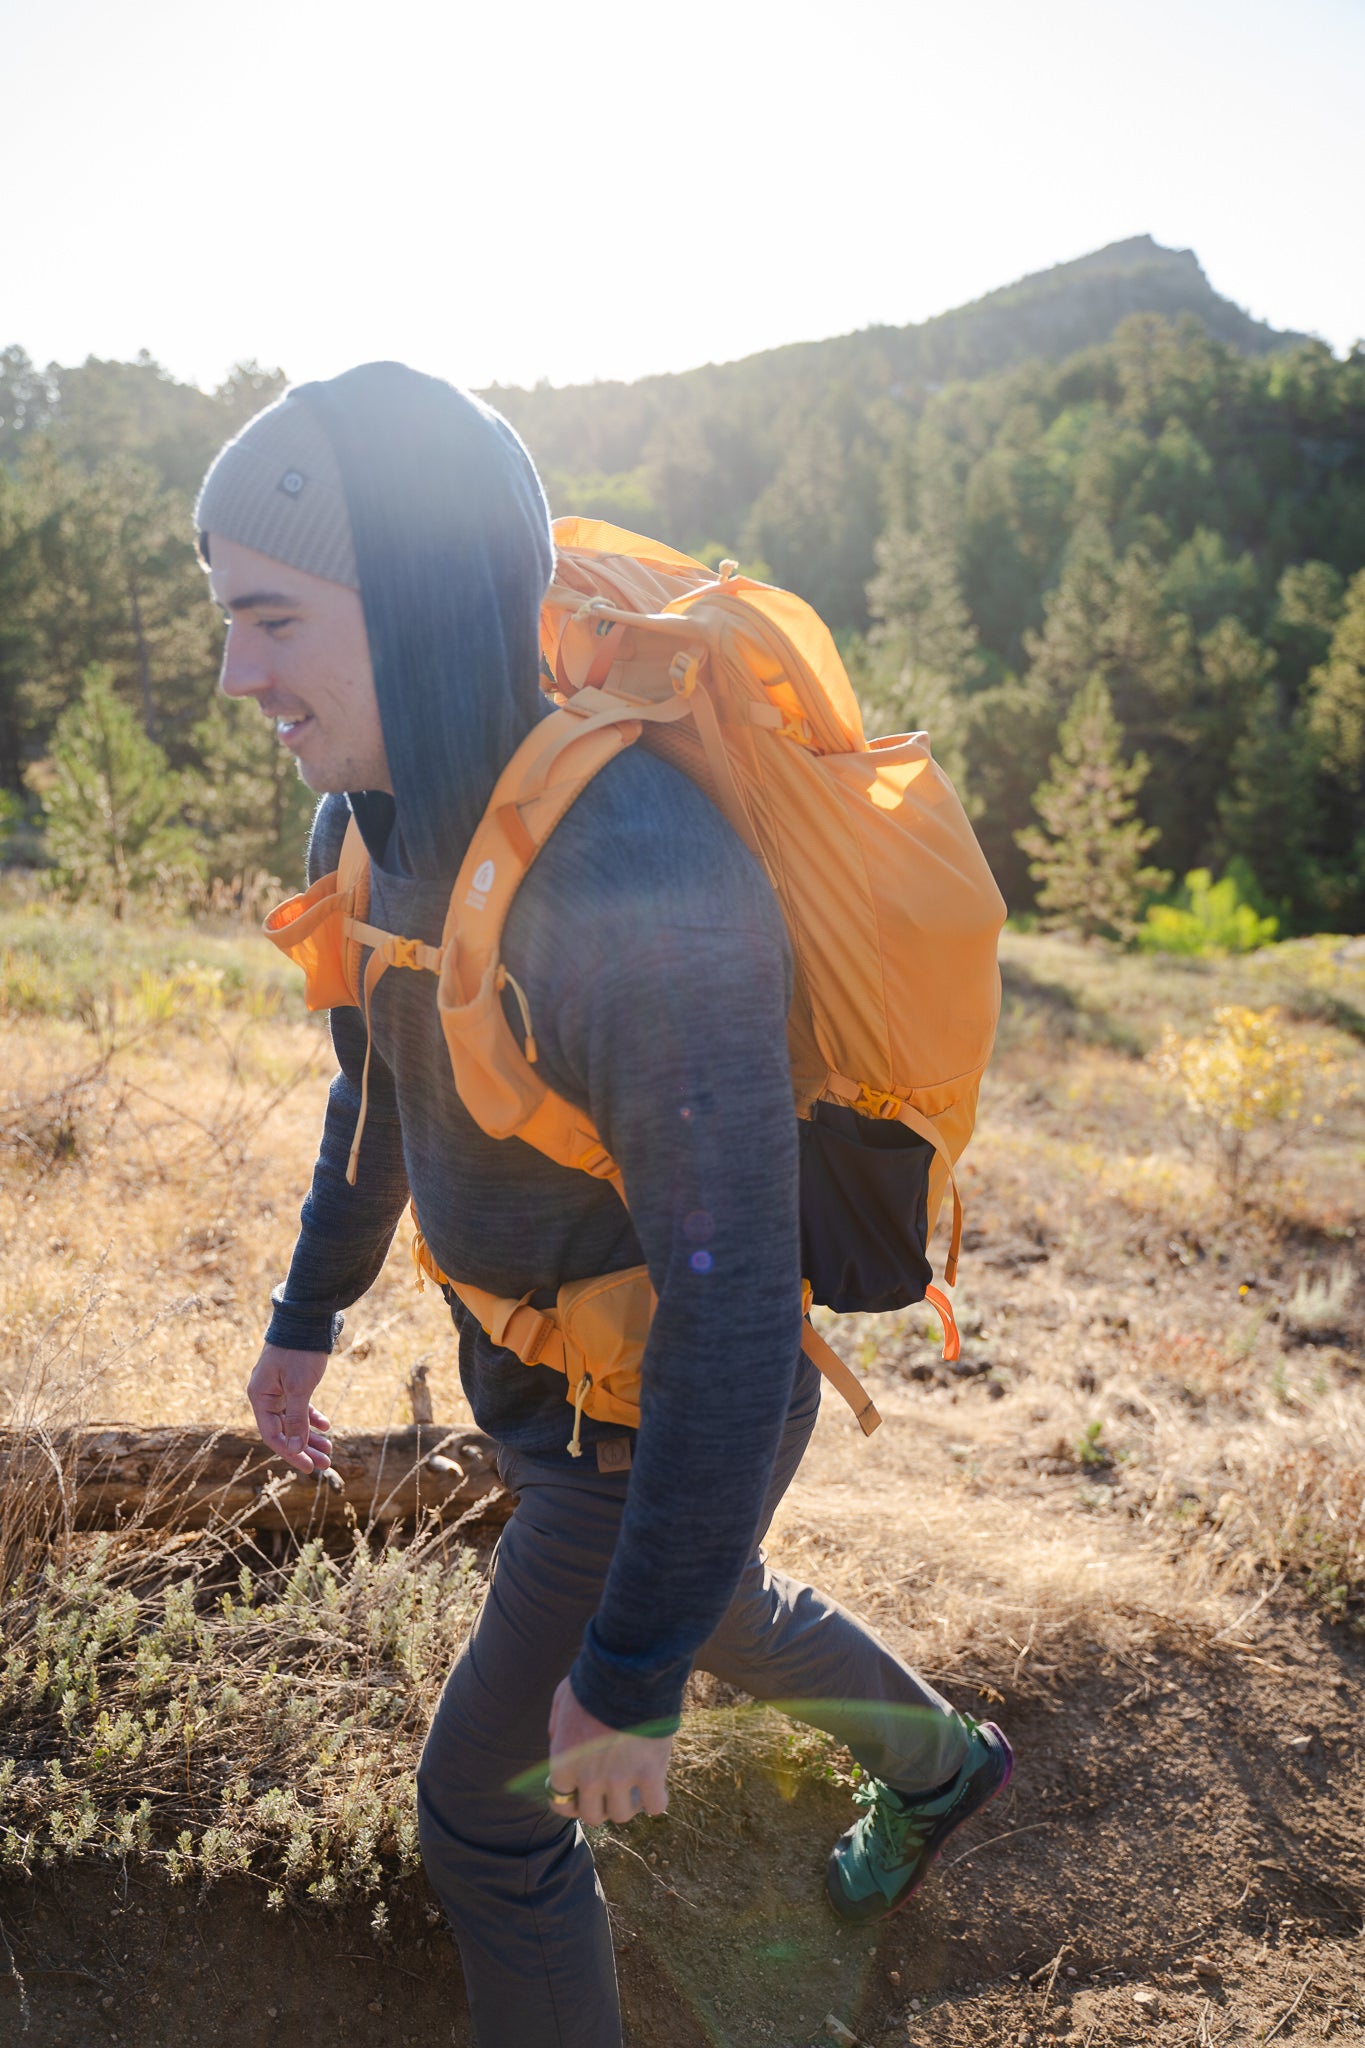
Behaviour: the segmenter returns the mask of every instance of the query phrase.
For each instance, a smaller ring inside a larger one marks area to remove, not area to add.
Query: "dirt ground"
[[[698,1685],[680,1742],[671,1814],[599,1838],[631,2048],[810,2048],[833,2041],[965,2048],[965,2044],[1365,2042],[1365,1653],[1359,1571],[1365,1502],[1365,1354],[1359,1257],[1365,1134],[1359,1103],[1290,1158],[1244,1214],[1221,1205],[1205,1163],[1182,1147],[1143,1051],[1167,1015],[1188,1026],[1225,988],[1173,970],[1121,987],[1096,955],[1012,941],[1003,1037],[965,1179],[969,1233],[957,1301],[965,1348],[956,1370],[941,1364],[925,1311],[839,1323],[834,1340],[867,1373],[885,1425],[867,1442],[833,1401],[770,1539],[774,1561],[844,1598],[962,1707],[1002,1723],[1018,1757],[1010,1790],[949,1843],[938,1872],[913,1903],[872,1931],[843,1928],[823,1902],[822,1864],[851,1811],[846,1770],[781,1723]],[[175,1887],[131,1860],[126,1868],[78,1865],[0,1889],[0,2039],[33,2048],[186,2048],[463,2047],[469,2038],[457,1961],[420,1878],[392,1884],[383,1939],[364,1908],[269,1913],[255,1881]],[[101,1316],[163,1317],[100,1378],[101,1413],[127,1419],[239,1421],[240,1379],[306,1160],[324,1077],[320,1069],[282,1096],[263,1141],[243,1093],[240,1165],[215,1167],[213,1146],[150,1182],[120,1164],[118,1126],[86,1179],[54,1174],[0,1184],[0,1276],[10,1281],[8,1340],[16,1356],[106,1243]],[[432,1301],[411,1294],[403,1247],[350,1322],[327,1405],[343,1428],[401,1417],[411,1364],[428,1361],[439,1420],[463,1419],[449,1344]],[[294,1072],[306,1027],[282,1022],[238,1064],[259,1091]],[[192,1040],[138,1084],[165,1101],[174,1063],[184,1090],[213,1051]],[[1313,1313],[1304,1286],[1331,1282],[1338,1309]],[[37,1037],[24,1025],[11,1048],[37,1061]],[[94,1199],[122,1203],[117,1236]]]
[[[847,2040],[827,2025],[832,2015],[859,2041],[880,2044],[1202,2042],[1365,2041],[1364,1836],[1361,1706],[1365,1657],[1342,1631],[1287,1613],[1261,1623],[1253,1649],[1158,1629],[1135,1661],[1100,1650],[1064,1678],[1028,1677],[985,1702],[1011,1732],[1019,1764],[1009,1792],[949,1845],[940,1870],[912,1906],[870,1931],[846,1929],[827,1911],[820,1888],[824,1857],[849,1812],[846,1788],[757,1763],[704,1773],[667,1819],[601,1842],[631,2048],[725,2048]],[[40,2048],[248,2048],[340,2042],[362,2048],[463,2048],[469,2040],[457,1960],[420,1880],[389,1892],[390,1939],[377,1942],[366,1909],[309,1916],[266,1913],[260,1888],[236,1879],[189,1896],[145,1871],[79,1867],[54,1878],[0,1890],[0,1922],[12,1975],[0,1985],[0,2037]]]

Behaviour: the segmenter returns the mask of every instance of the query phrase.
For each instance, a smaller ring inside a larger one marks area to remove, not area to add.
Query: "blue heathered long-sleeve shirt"
[[[692,1658],[719,1622],[749,1554],[794,1375],[801,1336],[796,1135],[786,1041],[791,962],[779,908],[761,869],[708,800],[679,773],[637,745],[605,768],[565,817],[524,882],[505,929],[504,960],[527,994],[544,1081],[590,1114],[623,1172],[630,1213],[608,1185],[555,1164],[521,1141],[489,1139],[456,1095],[429,974],[390,970],[375,991],[369,1108],[355,1188],[345,1182],[365,1046],[359,1011],[331,1014],[339,1066],[288,1281],[276,1293],[269,1341],[298,1348],[330,1350],[335,1317],[376,1279],[410,1190],[440,1268],[479,1287],[511,1296],[646,1262],[659,1302],[646,1353],[625,1514],[610,1572],[570,1677],[578,1700],[599,1719],[620,1729],[676,1716]],[[455,1303],[462,1381],[477,1423],[499,1442],[565,1465],[572,1418],[563,1375],[519,1363]],[[393,833],[373,863],[372,923],[437,944],[450,885],[406,876]],[[313,876],[334,865],[349,808],[335,796],[321,804],[308,860]],[[584,1445],[623,1432],[584,1417]]]

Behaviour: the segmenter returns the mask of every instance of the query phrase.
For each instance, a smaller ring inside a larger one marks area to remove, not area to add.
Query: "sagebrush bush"
[[[267,1566],[250,1544],[214,1531],[171,1538],[72,1537],[35,1570],[39,1539],[27,1544],[0,1614],[0,1872],[15,1877],[80,1856],[136,1852],[177,1880],[248,1871],[269,1884],[276,1904],[298,1892],[335,1900],[377,1891],[385,1858],[403,1868],[419,1860],[412,1786],[416,1759],[439,1689],[477,1610],[481,1584],[469,1549],[446,1559],[434,1524],[409,1547],[375,1549],[358,1530],[349,1555],[338,1559],[312,1540],[284,1566]]]

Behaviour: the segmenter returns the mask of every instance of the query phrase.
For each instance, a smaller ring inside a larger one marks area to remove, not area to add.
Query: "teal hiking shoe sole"
[[[1008,1740],[994,1723],[968,1721],[970,1753],[951,1791],[921,1807],[903,1806],[892,1791],[874,1780],[871,1793],[860,1795],[870,1810],[841,1836],[831,1852],[826,1873],[826,1890],[833,1908],[844,1920],[861,1923],[882,1917],[904,1905],[920,1887],[949,1836],[991,1801],[1010,1782],[1014,1757]]]

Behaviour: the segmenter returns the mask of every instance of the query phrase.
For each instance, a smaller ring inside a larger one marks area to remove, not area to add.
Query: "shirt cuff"
[[[654,1737],[672,1735],[679,1727],[683,1695],[692,1659],[673,1659],[661,1665],[654,1659],[615,1656],[601,1648],[593,1622],[589,1622],[580,1652],[570,1672],[571,1687],[581,1706],[605,1725],[615,1729]]]
[[[271,1292],[272,1313],[265,1335],[265,1342],[285,1349],[331,1353],[342,1331],[345,1316],[340,1312],[331,1312],[306,1304],[292,1304],[283,1299],[283,1284]]]

